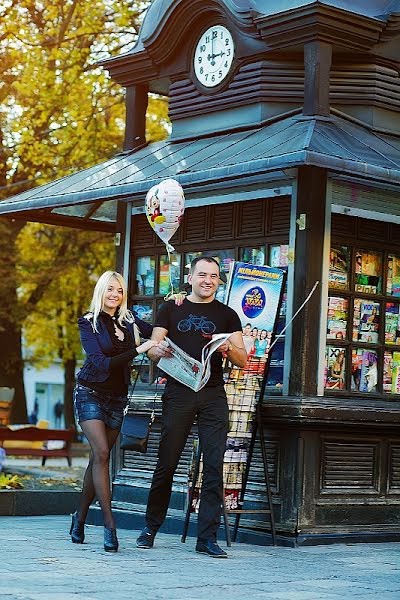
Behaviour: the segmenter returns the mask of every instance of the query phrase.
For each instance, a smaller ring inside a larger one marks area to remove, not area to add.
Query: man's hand
[[[235,365],[240,367],[244,367],[247,361],[247,353],[244,347],[242,332],[240,331],[231,334],[229,338],[216,349],[216,351],[221,352],[226,352],[229,360]]]
[[[172,356],[172,350],[168,343],[164,340],[157,343],[157,345],[153,347],[149,350],[148,355],[151,360],[156,361],[163,357],[168,358]]]
[[[232,350],[232,345],[228,337],[228,339],[219,346],[216,348],[216,352],[222,352],[220,353],[227,352],[230,350]]]

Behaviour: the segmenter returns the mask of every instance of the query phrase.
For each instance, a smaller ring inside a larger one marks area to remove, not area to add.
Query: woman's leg
[[[115,442],[119,432],[118,430],[111,429],[106,426],[103,421],[97,420],[89,420],[81,422],[81,427],[91,447],[90,461],[85,473],[84,482],[78,512],[78,517],[79,521],[85,521],[89,507],[95,496],[99,501],[103,514],[104,526],[110,528],[115,528],[114,522],[111,510],[111,494],[109,474],[109,461],[110,451]]]
[[[78,521],[85,522],[89,508],[95,497],[95,492],[92,473],[93,455],[91,450],[89,459],[89,463],[85,472],[78,510],[77,509]],[[111,450],[115,443],[120,430],[112,429],[106,426],[105,426],[109,450]]]

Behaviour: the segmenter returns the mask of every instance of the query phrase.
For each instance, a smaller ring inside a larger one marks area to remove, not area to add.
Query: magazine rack
[[[240,308],[246,301],[246,308],[252,307],[264,297],[262,308],[256,311],[256,315],[268,305],[269,309],[268,320],[264,326],[265,336],[258,338],[259,342],[254,344],[254,352],[248,350],[248,360],[243,368],[231,366],[228,379],[225,386],[229,409],[229,430],[224,460],[224,495],[223,512],[227,544],[231,545],[229,521],[229,514],[236,514],[233,535],[234,542],[236,540],[241,514],[269,514],[272,543],[276,545],[276,533],[266,447],[262,418],[262,403],[270,369],[272,349],[277,340],[278,323],[284,297],[287,272],[266,266],[259,267],[245,263],[235,263],[231,273],[227,302],[240,316]],[[267,509],[243,509],[244,501],[252,459],[257,438],[260,440]],[[191,512],[197,501],[195,493],[201,494],[201,449],[198,445],[196,450],[186,513],[181,541],[185,543]],[[248,274],[252,286],[243,291],[241,284]],[[250,323],[252,313],[248,311],[244,322],[241,314],[242,327],[247,327]],[[271,337],[269,345],[265,346],[268,333]],[[234,273],[238,273],[236,284]]]
[[[225,510],[226,519],[228,514],[236,514],[236,517],[233,532],[233,541],[236,541],[240,520],[242,514],[269,514],[272,540],[273,545],[276,545],[276,532],[271,489],[268,467],[268,459],[265,444],[265,438],[262,420],[261,407],[267,379],[268,375],[268,361],[266,365],[261,389],[259,399],[256,405],[251,439],[248,453],[248,457],[239,499],[238,503],[239,507],[238,509]],[[255,445],[257,438],[257,432],[260,441],[262,456],[264,479],[268,508],[266,509],[243,509],[244,499]]]

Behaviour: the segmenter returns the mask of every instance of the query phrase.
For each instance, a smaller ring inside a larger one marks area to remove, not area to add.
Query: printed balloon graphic
[[[147,192],[145,205],[147,219],[157,235],[164,241],[170,251],[174,249],[168,243],[178,228],[182,220],[185,202],[183,190],[180,184],[176,181],[172,179],[167,179],[160,182],[160,184],[154,186]]]

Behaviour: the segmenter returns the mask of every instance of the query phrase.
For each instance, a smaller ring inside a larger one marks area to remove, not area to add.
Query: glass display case
[[[266,264],[266,258],[265,245],[255,247],[245,247],[240,249],[239,256],[240,261],[252,264],[261,266]]]
[[[178,291],[180,287],[180,278],[181,256],[178,254],[170,254],[170,260],[168,255],[161,255],[159,258],[159,269],[158,290],[158,294],[165,295],[169,293],[172,288],[176,291]]]
[[[136,283],[137,295],[142,296],[152,296],[155,292],[155,274],[156,260],[155,256],[141,256],[136,259]]]

